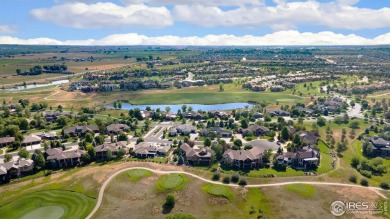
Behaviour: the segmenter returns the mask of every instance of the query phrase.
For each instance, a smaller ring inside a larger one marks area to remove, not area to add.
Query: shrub
[[[368,186],[368,180],[364,178],[360,180],[360,184],[363,186]]]
[[[223,179],[223,183],[228,184],[230,183],[230,177],[229,176],[225,176]]]
[[[372,171],[364,170],[359,170],[360,173],[364,176],[368,178],[371,178],[372,173],[370,172]]]
[[[353,183],[357,183],[357,177],[355,175],[351,175],[349,178],[349,181]]]
[[[380,185],[381,188],[387,190],[389,190],[390,188],[389,183],[385,182],[381,182]]]
[[[238,173],[234,173],[231,177],[231,182],[236,183],[238,182],[240,177]]]
[[[355,168],[357,168],[360,163],[360,159],[357,157],[353,157],[351,161],[351,166]]]
[[[238,183],[240,186],[246,186],[247,185],[247,181],[244,179],[240,179]]]
[[[173,208],[175,204],[175,198],[173,194],[168,194],[166,198],[166,200],[164,206],[166,208]]]
[[[218,181],[220,178],[221,177],[219,172],[217,172],[213,174],[212,179],[214,181]]]

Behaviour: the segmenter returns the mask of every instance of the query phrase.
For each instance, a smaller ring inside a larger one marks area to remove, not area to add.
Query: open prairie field
[[[357,188],[341,188],[322,186],[314,186],[302,184],[296,184],[285,186],[262,188],[253,188],[231,187],[224,185],[216,185],[205,183],[192,177],[188,177],[188,182],[184,182],[171,175],[160,175],[154,174],[146,176],[135,182],[131,178],[126,172],[119,175],[111,182],[106,190],[102,205],[94,217],[95,218],[124,218],[132,211],[132,218],[162,218],[179,213],[191,214],[196,218],[259,218],[259,216],[266,218],[334,218],[329,209],[332,202],[336,200],[347,200],[351,201],[364,200],[368,202],[375,202],[384,201],[375,193],[368,190]],[[166,210],[163,206],[167,194],[173,194],[176,199],[175,208]],[[160,187],[162,180],[170,185],[175,185],[174,188],[167,190],[161,190]],[[345,218],[355,218],[356,216],[348,216]],[[180,181],[183,185],[177,185]]]

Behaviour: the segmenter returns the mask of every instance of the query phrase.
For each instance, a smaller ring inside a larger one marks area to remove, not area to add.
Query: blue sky
[[[302,44],[300,38],[309,37],[302,34],[311,33],[310,39],[318,37],[322,39],[311,43],[338,44],[352,40],[353,44],[390,44],[390,2],[386,0],[312,0],[308,1],[300,0],[108,0],[14,0],[3,1],[0,10],[0,43],[57,44],[89,44],[118,44],[133,40],[141,43],[169,43],[167,35],[176,37],[173,44],[192,44],[206,40],[206,35],[214,35],[221,38],[221,42],[225,40],[231,42],[222,36],[230,35],[243,44],[256,43],[258,39],[264,43],[281,42],[265,35],[279,36],[292,31],[295,37],[290,43]],[[245,35],[251,35],[254,38],[243,40]],[[129,34],[136,34],[138,38],[129,38]],[[218,40],[212,38],[213,42],[218,44]],[[37,42],[37,38],[45,39]],[[325,37],[332,37],[328,41]],[[192,37],[198,38],[191,41]],[[322,32],[327,32],[326,36]]]

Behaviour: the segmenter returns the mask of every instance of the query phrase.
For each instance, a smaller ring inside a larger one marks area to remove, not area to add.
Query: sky
[[[228,46],[241,45],[255,46],[260,45],[377,45],[390,44],[390,0],[384,0],[222,0],[43,0],[11,0],[3,1],[0,10],[0,44],[69,45],[224,45]]]

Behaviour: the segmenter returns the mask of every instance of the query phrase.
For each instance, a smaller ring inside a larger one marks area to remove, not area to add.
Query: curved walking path
[[[118,175],[126,171],[137,169],[141,169],[150,171],[154,173],[161,174],[169,174],[173,173],[184,174],[191,176],[205,182],[219,185],[223,185],[233,187],[240,187],[236,184],[225,184],[221,182],[209,180],[194,174],[188,172],[182,171],[165,171],[142,167],[129,167],[131,168],[126,168],[118,171],[109,177],[103,184],[99,191],[96,205],[90,214],[85,219],[90,219],[97,211],[101,206],[104,194],[106,188],[112,180]],[[293,181],[291,182],[274,183],[264,184],[259,184],[247,185],[244,187],[255,188],[281,186],[295,184],[323,185],[335,186],[350,187],[361,188],[368,189],[375,192],[383,198],[387,199],[387,197],[379,191],[386,191],[378,187],[366,187],[358,185],[338,183],[326,182],[299,181]]]

